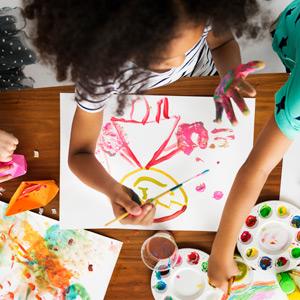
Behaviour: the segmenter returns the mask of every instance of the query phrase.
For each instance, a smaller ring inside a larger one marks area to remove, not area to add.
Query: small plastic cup
[[[158,232],[152,236],[145,240],[141,248],[141,257],[144,263],[149,269],[154,270],[160,272],[165,272],[173,268],[177,263],[179,255],[178,248],[176,243],[172,235],[168,232]]]

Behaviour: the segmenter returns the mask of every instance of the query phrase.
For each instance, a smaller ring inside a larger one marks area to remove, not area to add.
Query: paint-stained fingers
[[[233,126],[237,124],[237,121],[233,108],[230,98],[229,98],[226,96],[224,96],[223,99],[223,106],[226,113],[227,117]]]
[[[122,220],[120,222],[123,224],[143,225],[147,225],[145,224],[149,221],[147,217],[144,224],[143,222],[144,218],[154,209],[151,207],[152,206],[148,204],[142,207],[141,208],[142,211],[140,215],[136,216],[130,215]],[[151,218],[151,216],[148,217]]]
[[[220,123],[222,121],[222,117],[224,109],[222,105],[222,103],[221,103],[217,100],[213,101],[215,102],[216,113],[216,117],[214,121],[215,122]]]
[[[1,177],[0,178],[0,183],[7,181],[11,179],[12,179],[12,175],[6,175]]]
[[[146,206],[147,208],[147,212],[143,219],[140,221],[139,225],[149,226],[150,225],[153,223],[154,215],[155,217],[156,207],[152,204],[148,203],[143,206],[143,210]]]
[[[240,110],[244,115],[248,115],[249,114],[249,110],[247,105],[244,99],[239,93],[238,91],[234,90],[233,90],[231,94],[233,100],[236,104]]]
[[[240,92],[242,92],[246,94],[247,96],[251,97],[255,97],[256,95],[256,91],[255,89],[250,83],[243,79],[242,78],[236,86],[236,89]]]

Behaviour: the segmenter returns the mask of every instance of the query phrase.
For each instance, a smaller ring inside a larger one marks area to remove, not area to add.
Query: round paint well
[[[282,256],[278,258],[275,263],[276,267],[279,268],[285,267],[289,264],[289,260],[285,257]]]
[[[245,223],[247,227],[251,228],[255,227],[255,226],[257,223],[257,217],[252,215],[249,215],[246,220]]]
[[[248,248],[246,251],[246,255],[248,259],[254,259],[258,256],[258,252],[257,248],[253,247],[252,248]]]
[[[176,297],[183,300],[191,300],[198,299],[204,291],[205,287],[205,281],[203,275],[200,270],[192,268],[187,267],[185,268],[179,269],[173,277],[173,279],[170,284],[171,284],[170,288],[173,292]]]
[[[160,276],[164,278],[167,277],[170,273],[170,271],[169,266],[165,265],[161,265],[157,268],[157,272],[161,275]]]
[[[292,249],[291,252],[291,257],[295,259],[299,259],[300,257],[300,248],[298,247],[296,247]]]
[[[290,231],[286,225],[278,222],[270,222],[266,224],[260,229],[260,230],[258,234],[258,239],[260,247],[268,254],[279,254],[283,252],[290,246],[292,238]]]
[[[266,270],[272,267],[272,260],[271,258],[267,256],[263,256],[263,258],[262,256],[259,262],[259,266],[260,266],[262,270]]]
[[[277,213],[279,217],[283,217],[283,218],[288,216],[289,215],[289,211],[287,207],[283,205],[279,206],[277,209]]]
[[[263,218],[267,218],[271,216],[272,210],[271,206],[267,205],[269,204],[265,204],[261,206],[259,210],[259,215]]]
[[[299,243],[300,239],[300,231],[298,231],[296,237],[296,239]]]
[[[252,238],[252,236],[250,232],[249,231],[245,231],[240,235],[240,239],[242,243],[246,244],[251,242]]]
[[[296,228],[300,228],[300,217],[299,215],[295,215],[295,217],[294,215],[291,221],[291,225]]]
[[[167,283],[161,280],[162,281],[158,281],[155,285],[154,287],[157,292],[164,293],[167,289]]]

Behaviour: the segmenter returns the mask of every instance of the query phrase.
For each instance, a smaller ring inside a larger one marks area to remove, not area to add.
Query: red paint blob
[[[288,260],[284,257],[279,257],[276,263],[278,267],[281,267],[287,264]]]
[[[188,255],[188,262],[192,264],[196,264],[195,265],[199,263],[200,257],[200,255],[196,252],[194,251],[189,254]]]
[[[177,259],[176,266],[182,265],[181,264],[183,260],[181,256],[179,255]]]
[[[297,234],[297,240],[300,241],[300,230]]]
[[[248,227],[252,227],[256,224],[257,220],[256,216],[250,215],[249,215],[246,220],[246,222],[245,222]]]
[[[91,273],[93,270],[93,265],[91,264],[88,265],[88,269]]]
[[[249,241],[250,240],[252,236],[251,236],[250,232],[246,231],[244,231],[241,235],[240,240],[241,238],[241,241],[245,243]]]
[[[70,245],[70,247],[73,243],[74,241],[75,240],[72,239],[68,240],[68,245]]]

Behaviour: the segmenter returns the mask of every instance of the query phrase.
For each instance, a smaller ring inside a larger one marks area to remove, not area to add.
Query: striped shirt
[[[200,39],[190,50],[185,53],[185,59],[182,65],[162,73],[147,71],[146,76],[141,75],[145,72],[141,72],[140,76],[136,76],[131,84],[131,87],[126,92],[127,94],[131,94],[145,90],[167,85],[183,77],[193,77],[214,75],[216,70],[209,47],[206,40],[207,35],[211,28],[210,26],[205,28],[204,32]],[[94,89],[92,93],[83,82],[77,82],[75,90],[75,99],[79,107],[84,110],[90,112],[98,112],[104,109],[105,106],[110,99],[112,95],[122,94],[122,82],[123,82],[130,79],[133,73],[133,69],[136,69],[135,63],[128,62],[121,71],[122,76],[122,80],[121,82],[118,78],[111,82],[104,84],[98,82],[88,83],[94,87]]]

